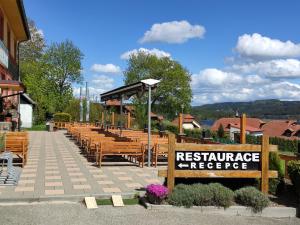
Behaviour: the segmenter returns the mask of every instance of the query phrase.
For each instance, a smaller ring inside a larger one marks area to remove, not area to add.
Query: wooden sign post
[[[246,144],[246,114],[243,113],[240,120],[240,144]]]
[[[269,145],[269,138],[266,136],[263,137],[262,145],[247,145],[243,144],[235,145],[203,144],[176,143],[174,134],[169,134],[168,151],[168,166],[167,170],[159,170],[158,175],[162,177],[167,177],[167,185],[170,192],[173,190],[175,183],[175,178],[180,177],[189,178],[261,178],[261,191],[264,193],[268,193],[269,178],[274,178],[278,177],[278,171],[269,171],[269,152],[278,150],[277,146]]]
[[[178,122],[179,134],[183,134],[183,115],[184,114],[180,113],[178,118]]]
[[[128,112],[127,117],[127,128],[130,129],[131,127],[131,116],[130,112]]]

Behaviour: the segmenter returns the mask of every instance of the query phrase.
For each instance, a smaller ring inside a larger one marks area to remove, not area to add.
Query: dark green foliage
[[[222,124],[221,123],[217,131],[217,136],[220,138],[224,138],[225,136],[224,128]]]
[[[168,202],[173,205],[180,206],[191,207],[192,205],[199,206],[220,206],[226,208],[232,204],[234,195],[232,191],[220,184],[216,183],[208,184],[209,185],[197,183],[199,184],[188,185],[180,184],[176,186],[173,192],[169,195]]]
[[[246,113],[249,117],[253,117],[269,119],[300,119],[300,101],[291,101],[269,100],[258,100],[251,102],[230,102],[210,104],[199,106],[192,107],[191,113],[198,118],[205,119],[217,119],[223,117],[231,117],[235,116],[236,110]]]
[[[188,208],[192,206],[193,206],[194,196],[194,192],[192,187],[191,189],[191,185],[178,184],[174,189],[173,192],[169,195],[168,200],[167,200],[169,204],[177,206],[184,206]]]
[[[178,134],[179,130],[178,132],[178,126],[173,124],[174,123],[172,123],[168,121],[163,121],[163,125],[167,131],[171,132],[175,134]]]
[[[213,200],[211,201],[215,204],[214,205],[222,207],[227,208],[232,204],[234,197],[234,192],[230,189],[218,183],[210,183],[208,186],[208,188],[212,194],[213,196]]]
[[[184,129],[184,133],[185,133],[187,137],[197,138],[199,138],[197,139],[202,138],[202,130],[200,129]]]
[[[300,160],[293,160],[295,161],[290,161],[287,166],[288,173],[291,180],[293,184],[298,195],[300,196]]]
[[[207,206],[212,205],[214,204],[213,200],[214,196],[214,194],[208,185],[200,184],[193,184],[191,187],[191,188],[193,192],[194,198],[194,202],[193,200],[194,205],[199,206]]]
[[[71,115],[67,113],[55,113],[53,116],[54,121],[57,122],[70,122],[71,120]]]
[[[239,204],[246,206],[251,207],[251,208],[255,214],[256,213],[260,212],[269,205],[269,200],[267,196],[254,187],[245,187],[238,190],[234,192],[235,201]]]

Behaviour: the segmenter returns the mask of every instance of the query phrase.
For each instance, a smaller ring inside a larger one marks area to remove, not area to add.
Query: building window
[[[10,53],[11,47],[11,34],[10,29],[7,23],[7,48],[9,53]]]
[[[4,38],[4,17],[2,12],[0,9],[0,38],[3,42]]]
[[[14,38],[14,58],[17,62],[17,58],[18,54],[17,56],[18,52],[17,53],[18,48],[17,50],[18,46],[17,42]]]

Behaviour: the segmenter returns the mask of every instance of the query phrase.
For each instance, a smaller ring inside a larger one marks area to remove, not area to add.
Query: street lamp
[[[151,130],[151,87],[160,82],[160,80],[152,79],[145,79],[140,81],[148,86],[148,167],[150,167],[151,163]]]

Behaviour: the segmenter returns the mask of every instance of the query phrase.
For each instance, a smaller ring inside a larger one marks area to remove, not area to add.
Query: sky
[[[199,105],[232,101],[250,101],[264,99],[300,100],[300,1],[260,0],[243,1],[237,0],[160,0],[84,0],[23,0],[27,16],[35,21],[37,27],[43,34],[48,44],[69,39],[83,52],[84,56],[82,63],[84,80],[89,83],[91,97],[123,85],[123,71],[126,70],[128,57],[132,54],[141,51],[161,57],[170,57],[183,65],[191,73],[191,86],[193,94],[192,105]],[[79,94],[79,85],[74,83],[74,94]]]

